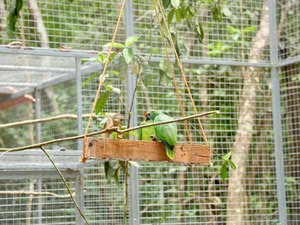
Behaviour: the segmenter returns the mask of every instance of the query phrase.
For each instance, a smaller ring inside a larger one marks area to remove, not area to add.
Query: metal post
[[[76,175],[75,186],[75,199],[77,203],[78,204],[80,209],[84,212],[84,195],[83,172],[82,170],[79,170],[77,177]],[[78,209],[74,209],[76,210],[76,221],[79,221],[75,224],[83,225],[85,224],[83,219],[80,214],[77,210]]]
[[[35,119],[40,119],[41,117],[41,99],[40,90],[36,89],[35,90]],[[40,196],[38,196],[38,203],[37,207],[38,217],[37,222],[38,224],[42,224],[43,211],[42,206],[43,202],[42,201],[42,197]],[[42,141],[42,132],[41,123],[37,123],[36,126],[36,142],[39,143]],[[37,178],[37,186],[38,192],[42,192],[42,180],[41,178]]]
[[[82,88],[81,75],[80,66],[81,62],[79,57],[77,57],[75,58],[76,70],[76,88],[77,106],[77,113],[78,117],[77,122],[77,131],[78,135],[79,135],[83,134],[83,130],[82,111]],[[78,139],[77,142],[77,146],[78,150],[81,150],[83,145],[82,140],[83,139]]]
[[[130,219],[130,223],[133,225],[139,225],[140,223],[140,217],[139,194],[139,174],[138,168],[132,165],[131,164],[130,173],[130,187],[129,192],[130,200],[129,205],[130,203],[130,211],[129,215]],[[132,36],[134,34],[133,11],[133,1],[131,0],[127,0],[125,7],[125,11],[124,13],[125,17],[125,21],[126,37]],[[129,67],[128,70],[128,80],[127,85],[129,99],[133,94],[134,90],[136,81],[136,77],[129,72]],[[137,124],[137,103],[136,96],[133,100],[132,119],[130,122],[131,127],[132,126],[136,126]]]
[[[268,0],[269,6],[269,23],[270,35],[270,60],[272,65],[271,72],[272,94],[272,110],[273,118],[274,140],[275,153],[276,171],[276,176],[278,201],[279,219],[279,224],[283,225],[287,224],[286,201],[286,196],[285,183],[284,172],[283,149],[282,130],[281,117],[280,94],[280,84],[277,65],[278,63],[278,48],[277,31],[276,8],[276,0]]]

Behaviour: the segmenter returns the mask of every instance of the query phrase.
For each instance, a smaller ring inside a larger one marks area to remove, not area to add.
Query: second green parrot
[[[170,123],[161,125],[154,126],[154,128],[155,136],[158,141],[162,141],[165,147],[167,156],[171,159],[174,159],[174,147],[176,143],[177,139],[177,127],[176,123]],[[165,114],[160,111],[154,110],[145,113],[145,117],[146,121],[150,120],[154,122],[158,122],[174,120],[171,117]]]

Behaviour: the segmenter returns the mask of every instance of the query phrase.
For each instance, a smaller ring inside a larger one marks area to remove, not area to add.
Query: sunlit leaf
[[[171,0],[171,3],[173,7],[178,8],[180,4],[180,0]]]
[[[231,17],[232,15],[232,13],[225,5],[222,10],[222,13],[227,17]]]
[[[124,49],[125,47],[123,44],[119,43],[113,43],[113,47],[118,48]],[[106,44],[102,47],[107,48],[111,47],[112,43],[108,43]]]
[[[82,65],[83,64],[87,62],[97,62],[102,63],[100,59],[98,58],[100,57],[91,57],[89,58],[85,58],[81,60]]]
[[[134,55],[133,53],[133,49],[131,48],[125,48],[122,52],[125,60],[128,65],[132,60]]]
[[[108,89],[106,92],[102,93],[97,101],[95,108],[95,113],[97,114],[102,111],[105,106],[110,94],[110,92]]]
[[[249,26],[242,29],[243,34],[244,33],[252,32],[257,30],[257,26]]]
[[[127,38],[125,44],[126,47],[128,47],[138,40],[140,37],[138,36],[131,36]]]
[[[236,169],[236,165],[235,164],[232,160],[228,159],[227,162],[231,168],[235,170]]]
[[[226,155],[222,157],[225,161],[229,160],[232,154],[232,153],[230,150]]]

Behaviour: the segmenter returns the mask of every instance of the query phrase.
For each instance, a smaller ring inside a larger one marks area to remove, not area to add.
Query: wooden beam
[[[149,141],[126,140],[124,139],[111,139],[91,138],[87,138],[88,143],[87,158],[111,160],[114,159],[124,160],[141,161],[168,162],[180,163],[189,164],[198,164],[208,166],[210,165],[211,151],[209,145],[187,144],[179,143],[175,145],[174,150],[175,157],[174,160],[171,160],[167,157],[164,146],[161,142]]]

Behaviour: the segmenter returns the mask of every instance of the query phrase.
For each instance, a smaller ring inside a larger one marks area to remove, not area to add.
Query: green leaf
[[[113,47],[118,48],[124,49],[125,47],[123,44],[119,43],[115,43],[114,42]],[[107,48],[111,47],[112,43],[108,43],[106,44],[102,47]]]
[[[175,12],[176,17],[176,21],[177,23],[181,23],[182,17],[180,10],[176,10],[176,14]]]
[[[162,216],[159,221],[159,225],[164,223],[167,219],[167,215],[168,216],[166,212],[163,212]]]
[[[230,158],[232,154],[232,153],[230,150],[226,155],[222,157],[225,161],[228,161]]]
[[[222,10],[222,12],[225,16],[230,18],[232,15],[232,13],[225,5]]]
[[[127,38],[125,44],[126,47],[128,47],[138,40],[140,37],[138,36],[131,36]]]
[[[134,55],[133,53],[133,49],[131,48],[125,48],[122,53],[127,64],[129,64],[132,60]]]
[[[178,8],[180,4],[180,0],[171,0],[171,3],[173,7]]]
[[[109,183],[114,174],[114,170],[115,170],[111,164],[110,161],[106,161],[104,164],[105,177]]]
[[[102,53],[100,53],[99,52],[98,57],[100,61],[100,62],[104,63],[104,61],[106,58],[106,56]]]
[[[92,57],[90,58],[85,58],[81,60],[82,65],[83,64],[87,62],[97,62],[101,63],[101,60],[100,62],[99,57]]]
[[[201,24],[199,23],[200,24],[195,24],[195,30],[198,35],[198,39],[201,44],[203,42],[204,34],[203,28]]]
[[[229,158],[227,162],[231,168],[235,170],[236,168],[236,166],[234,162],[230,159]]]
[[[242,29],[243,34],[244,33],[253,32],[257,30],[257,26],[249,26]]]
[[[170,4],[170,0],[162,0],[163,7],[166,9],[168,8]]]
[[[118,53],[119,52],[112,52],[110,55],[109,59],[109,63],[113,60]],[[104,58],[102,62],[104,64],[106,62],[107,58]]]
[[[227,178],[229,178],[229,175],[228,170],[226,164],[227,163],[223,163],[220,170],[221,174],[221,177],[224,182]]]
[[[120,188],[119,175],[119,171],[121,167],[117,167],[119,168],[115,169],[114,173],[114,177],[115,183],[116,183],[118,188]]]
[[[97,114],[101,112],[106,104],[106,103],[108,99],[110,94],[110,90],[105,91],[107,92],[102,93],[98,100],[97,101],[95,108],[95,113]]]
[[[173,8],[168,14],[168,24],[171,24],[175,14],[175,10],[177,9]]]

